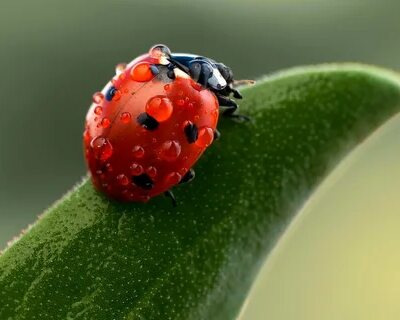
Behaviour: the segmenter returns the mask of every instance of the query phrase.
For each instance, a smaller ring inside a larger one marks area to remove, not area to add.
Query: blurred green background
[[[0,5],[0,95],[1,99],[0,136],[0,248],[23,228],[35,220],[36,216],[68,190],[86,173],[82,154],[81,139],[83,120],[91,100],[92,93],[102,88],[114,73],[115,64],[129,61],[156,43],[165,43],[174,51],[193,52],[212,57],[232,67],[237,78],[256,78],[268,73],[293,66],[325,62],[354,61],[381,65],[397,70],[400,66],[399,18],[400,2],[395,0],[349,0],[345,1],[317,0],[253,0],[193,1],[163,0],[141,1],[137,0],[35,1],[21,0],[9,1],[1,0]],[[269,277],[278,280],[257,296],[267,298],[261,303],[279,308],[279,303],[270,297],[281,297],[286,305],[296,298],[293,281],[284,286],[278,279],[308,279],[312,284],[319,283],[317,278],[295,277],[291,252],[307,253],[310,248],[300,233],[294,237],[299,245],[274,256],[275,265],[286,266],[286,273],[272,273]],[[312,309],[313,301],[320,298],[320,292],[309,290],[303,295],[310,298],[310,309],[282,308],[272,319],[326,319]],[[378,147],[369,152],[382,157],[366,157],[368,165],[385,166],[386,154]],[[393,201],[388,210],[378,209],[390,225],[400,225],[393,214],[399,207]],[[313,230],[322,230],[323,223],[338,223],[338,217],[304,224]],[[400,132],[393,131],[389,138],[382,139],[380,145],[389,145]],[[347,220],[342,216],[351,230],[357,230],[357,218]],[[387,196],[388,185],[383,185],[381,199],[391,201]],[[339,201],[332,195],[324,203],[328,206]],[[363,210],[354,205],[350,210],[356,217]],[[304,270],[308,270],[315,260],[304,260]],[[355,187],[375,181],[361,180]],[[328,241],[321,232],[317,241]],[[365,169],[364,180],[369,172],[372,180],[375,175]],[[315,258],[324,248],[313,250]],[[346,319],[342,314],[328,319]],[[365,319],[393,319],[380,316]],[[297,283],[297,288],[304,287],[304,283]],[[281,289],[281,295],[271,295]],[[330,194],[337,195],[333,186]],[[295,312],[285,314],[285,309]],[[318,275],[325,279],[323,271]]]
[[[325,0],[303,1],[299,0],[195,1],[162,0],[142,1],[127,0],[45,1],[16,0],[12,1],[0,1],[0,93],[2,114],[0,118],[0,247],[76,183],[85,173],[81,144],[82,124],[93,93],[98,90],[113,76],[115,63],[129,61],[156,43],[166,43],[174,51],[195,52],[223,61],[234,69],[238,78],[255,78],[272,71],[297,65],[336,61],[358,61],[382,65],[396,69],[400,67],[399,17],[400,1],[335,1]]]

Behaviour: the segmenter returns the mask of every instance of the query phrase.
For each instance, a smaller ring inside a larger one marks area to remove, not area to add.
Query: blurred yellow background
[[[306,204],[280,241],[260,273],[242,313],[241,320],[395,320],[400,319],[400,189],[400,150],[399,146],[400,128],[400,116],[396,116],[373,135],[337,167]]]
[[[173,0],[68,0],[0,1],[0,243],[0,248],[54,201],[74,185],[85,172],[81,143],[83,121],[93,93],[102,87],[113,74],[115,64],[130,60],[156,43],[165,43],[174,51],[199,53],[224,62],[232,67],[238,78],[256,78],[273,71],[293,66],[329,62],[352,61],[376,64],[398,70],[400,66],[400,2],[395,0],[355,0],[339,1],[317,0],[246,0],[193,1]],[[345,160],[306,206],[265,266],[243,313],[243,319],[290,320],[348,320],[383,320],[400,319],[400,253],[400,181],[399,149],[400,122],[398,118]]]

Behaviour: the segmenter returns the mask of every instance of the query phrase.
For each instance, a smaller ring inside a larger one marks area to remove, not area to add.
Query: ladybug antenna
[[[236,87],[236,86],[245,85],[253,85],[257,82],[254,80],[242,79],[240,80],[233,80],[232,84]]]

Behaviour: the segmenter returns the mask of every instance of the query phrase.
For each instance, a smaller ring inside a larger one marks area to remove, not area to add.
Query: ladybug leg
[[[231,91],[232,93],[234,97],[234,98],[238,99],[242,99],[243,98],[240,92],[236,89],[229,86],[230,93]]]
[[[168,190],[164,192],[164,195],[169,198],[170,198],[172,203],[173,207],[177,207],[177,202],[175,197],[172,191],[170,190]]]
[[[239,107],[236,102],[228,97],[220,95],[217,94],[217,98],[220,106],[224,108],[223,115],[232,118],[237,119],[241,121],[250,121],[250,118],[244,115],[235,113],[238,109]]]
[[[221,133],[216,129],[215,128],[213,141],[215,141],[219,139],[221,135]]]
[[[193,169],[189,169],[189,170],[182,178],[179,184],[183,184],[191,182],[195,177],[195,171]]]

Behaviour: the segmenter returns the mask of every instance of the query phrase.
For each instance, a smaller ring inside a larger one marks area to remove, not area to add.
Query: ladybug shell
[[[147,201],[152,197],[164,192],[180,182],[183,177],[212,142],[218,119],[219,111],[218,101],[212,92],[205,89],[188,77],[177,77],[173,80],[168,77],[168,67],[158,64],[159,60],[148,55],[143,55],[133,61],[119,72],[115,78],[100,92],[93,95],[93,102],[87,114],[84,135],[84,146],[86,159],[96,188],[112,198],[124,201]],[[197,128],[191,139],[185,131],[188,125]],[[141,121],[149,115],[153,120],[150,125]]]

